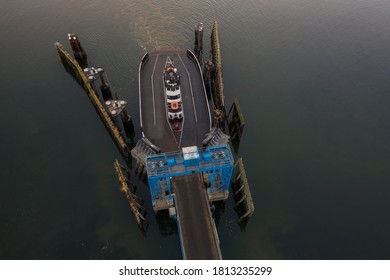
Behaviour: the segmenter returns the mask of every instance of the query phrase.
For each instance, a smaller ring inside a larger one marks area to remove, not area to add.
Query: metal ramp
[[[230,137],[231,136],[227,135],[219,128],[214,127],[208,134],[207,132],[207,137],[203,140],[202,144],[205,146],[219,146],[226,145],[229,143]]]
[[[146,164],[146,158],[150,156],[160,152],[159,148],[153,144],[145,137],[144,137],[138,141],[135,147],[131,150],[131,154],[134,159],[142,165],[145,166]]]

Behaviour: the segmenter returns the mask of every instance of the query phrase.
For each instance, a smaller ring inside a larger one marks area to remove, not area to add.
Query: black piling
[[[209,60],[204,64],[203,71],[203,79],[205,83],[205,86],[207,94],[208,99],[210,100],[213,93],[213,89],[214,85],[213,82],[213,78],[215,74],[215,66],[211,60]]]
[[[105,102],[106,101],[112,99],[113,99],[111,89],[109,83],[105,80],[103,75],[101,75],[100,78],[101,82],[100,89],[102,96]]]
[[[69,41],[73,52],[74,56],[82,68],[84,68],[88,66],[87,57],[87,55],[82,46],[76,34],[74,33],[69,33],[68,36]]]
[[[198,60],[200,64],[202,63],[203,45],[203,23],[198,23],[195,27],[195,38],[194,49],[194,53]]]
[[[125,108],[122,112],[121,117],[123,125],[126,135],[126,137],[134,142],[133,137],[134,139],[135,133],[134,126],[132,118],[127,112]]]

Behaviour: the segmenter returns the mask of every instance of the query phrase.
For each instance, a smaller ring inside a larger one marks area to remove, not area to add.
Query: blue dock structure
[[[175,177],[199,173],[202,178],[206,178],[207,192],[209,200],[212,201],[227,197],[229,193],[230,179],[232,174],[234,161],[230,150],[228,146],[213,146],[206,148],[199,149],[195,146],[183,148],[181,152],[175,152],[155,155],[147,157],[146,165],[149,185],[152,198],[152,203],[155,210],[166,209],[173,205],[173,196],[171,180]]]
[[[228,197],[230,181],[233,169],[233,158],[228,146],[213,147],[198,149],[196,146],[183,148],[181,152],[168,153],[147,157],[147,169],[148,179],[154,210],[169,209],[171,217],[175,218],[177,222],[181,244],[182,254],[184,259],[220,259],[222,258],[219,246],[218,235],[210,209],[210,202],[214,199]],[[207,176],[209,184],[205,184],[204,176]]]

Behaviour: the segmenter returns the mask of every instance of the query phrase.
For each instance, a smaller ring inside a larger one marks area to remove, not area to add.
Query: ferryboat
[[[180,87],[180,77],[177,71],[177,68],[175,68],[172,61],[168,55],[166,62],[163,72],[164,88],[166,107],[167,118],[170,125],[173,131],[181,131],[182,127],[183,117],[184,119],[183,106]]]

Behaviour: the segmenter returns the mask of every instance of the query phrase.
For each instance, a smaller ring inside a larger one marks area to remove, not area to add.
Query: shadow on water
[[[241,232],[245,232],[249,219],[245,219],[240,222],[238,222],[238,224],[240,228]]]
[[[133,149],[136,145],[135,136],[136,136],[134,127],[133,120],[131,120],[127,126],[126,128],[125,126],[126,143],[129,148],[129,149]]]
[[[76,58],[76,60],[79,64],[82,69],[88,68],[88,62],[87,57],[83,57],[85,58]]]
[[[227,219],[230,223],[235,224],[240,227],[241,232],[244,232],[248,223],[249,219],[244,219],[240,222],[238,218],[240,217],[241,213],[238,208],[233,211],[228,211],[229,207],[234,208],[234,205],[229,205],[231,204],[230,202],[228,206],[225,201],[216,201],[218,202],[213,202],[212,210],[213,212],[213,216],[215,223],[217,227],[219,226],[223,219]],[[236,218],[234,214],[233,215],[234,212],[237,216]]]
[[[238,154],[240,146],[240,139],[237,137],[233,139],[231,139],[231,145],[233,148],[235,153]]]
[[[168,235],[177,234],[178,232],[177,224],[176,223],[174,219],[169,217],[169,213],[170,212],[162,210],[164,211],[159,211],[156,215],[156,220],[158,224],[160,233],[162,235]]]
[[[215,221],[216,226],[218,226],[221,220],[222,215],[226,212],[225,211],[226,203],[223,201],[215,201],[217,202],[213,202],[212,207],[213,213],[213,217]]]

